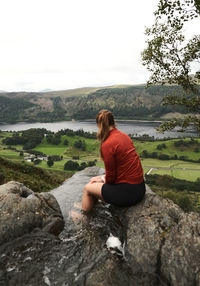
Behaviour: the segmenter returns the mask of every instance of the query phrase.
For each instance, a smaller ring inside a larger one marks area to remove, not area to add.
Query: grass
[[[42,162],[37,165],[38,166],[48,170],[64,171],[64,165],[66,162],[66,160],[60,160],[62,161],[54,162],[54,165],[51,167],[48,166],[46,161],[40,161]]]
[[[0,143],[2,143],[2,140],[7,137],[10,137],[14,134],[12,132],[4,131],[2,132],[0,132]]]
[[[142,158],[141,161],[143,167],[152,167],[173,168],[177,168],[194,169],[200,169],[200,163],[186,162],[179,160],[163,160],[148,158]]]
[[[142,150],[146,150],[149,152],[147,153],[157,152],[158,155],[163,154],[165,154],[172,157],[172,156],[177,155],[178,157],[183,156],[183,155],[188,157],[188,159],[196,160],[200,159],[200,152],[194,152],[195,147],[197,147],[196,145],[192,145],[189,147],[175,147],[174,144],[175,141],[179,141],[181,139],[169,139],[171,140],[163,141],[147,142],[143,142],[136,140],[134,140],[134,144],[139,155],[140,154],[144,151]],[[161,150],[159,150],[158,151],[157,146],[164,143],[167,146]],[[200,150],[200,138],[196,138],[194,139],[198,141],[198,146]],[[186,141],[190,141],[189,137],[183,140]]]
[[[91,92],[95,92],[95,91],[103,88],[87,87],[86,88],[82,88],[72,89],[66,90],[54,91],[51,92],[51,91],[47,93],[44,93],[44,97],[49,97],[49,95],[57,97],[57,96],[61,96],[65,98],[65,97],[84,96],[88,95]]]
[[[60,172],[49,170],[44,170],[44,169],[37,166],[33,166],[33,164],[25,162],[17,162],[0,157],[0,171],[2,183],[5,183],[12,180],[12,181],[16,181],[20,182],[24,184],[29,188],[36,192],[47,191],[59,186],[61,183],[72,175],[72,172]]]
[[[151,174],[168,175],[179,179],[191,181],[195,182],[199,177],[200,179],[200,171],[190,171],[174,170],[152,170]]]
[[[0,148],[0,156],[4,158],[6,158],[12,160],[17,160],[21,161],[21,159],[19,155],[19,152],[17,152],[13,150],[4,150]]]
[[[188,181],[192,181],[195,182],[199,177],[200,179],[200,171],[187,171],[177,170],[173,170],[171,173],[172,176],[180,179],[185,179],[186,177]]]
[[[197,171],[183,170],[175,170],[159,169],[155,169],[151,171],[151,174],[168,175],[172,176],[176,178],[183,179],[190,181],[196,181],[200,176],[200,165],[199,163],[195,163],[185,162],[177,160],[166,160],[150,159],[146,158],[141,160],[145,175],[150,169],[150,167],[154,168],[158,167],[165,168],[173,168],[190,169],[194,169],[192,170],[198,169]]]
[[[54,163],[53,167],[48,167],[47,162],[43,161],[37,166],[48,170],[63,171],[66,161],[73,158],[73,156],[78,156],[80,161],[78,161],[79,163],[82,161],[88,162],[97,159],[97,166],[104,168],[104,163],[99,160],[98,144],[97,140],[93,139],[89,139],[78,136],[71,137],[65,135],[61,137],[61,143],[58,145],[54,145],[47,143],[46,138],[44,138],[42,143],[35,148],[34,149],[50,156],[55,155],[63,156],[63,160]],[[155,152],[165,154],[172,156],[176,154],[179,156],[184,155],[191,159],[200,159],[200,152],[198,153],[194,152],[194,146],[185,148],[176,148],[173,142],[180,139],[172,139],[167,141],[145,142],[141,142],[137,140],[134,140],[134,144],[136,148],[138,154],[141,154],[143,150],[147,150],[150,153]],[[200,163],[193,163],[177,160],[163,160],[148,158],[141,158],[141,161],[145,174],[149,171],[151,167],[173,168],[192,169],[200,169]],[[177,178],[195,181],[200,175],[200,171],[168,170],[153,170],[150,174],[167,174],[173,176]],[[18,152],[14,150],[3,150],[5,146],[1,145],[0,148],[0,156],[4,158],[18,162],[23,161],[24,157],[20,157]],[[84,140],[86,144],[86,151],[82,151],[82,150],[74,147],[74,142],[78,140]],[[8,136],[12,136],[13,132],[2,132],[0,135],[0,144],[2,139]],[[158,144],[162,144],[165,143],[166,147],[160,151],[156,148]],[[21,145],[17,146],[12,146],[19,150],[22,150],[22,146]],[[66,146],[63,141],[68,140],[69,144]],[[194,139],[198,141],[200,146],[200,139]],[[183,140],[190,140],[189,138]]]
[[[180,163],[183,161],[173,160],[163,160],[147,158],[142,158],[141,161],[143,167],[164,167],[171,168],[169,167],[173,166],[179,162]]]
[[[100,160],[98,160],[96,164],[98,167],[104,168],[104,162]]]
[[[81,158],[88,157],[86,158],[91,157],[91,159],[95,159],[98,155],[97,145],[97,141],[93,139],[91,139],[83,138],[79,136],[70,137],[65,135],[66,136],[62,136],[62,139],[60,144],[59,145],[55,145],[47,143],[46,138],[44,138],[43,142],[33,149],[36,150],[48,155],[57,155],[62,156],[66,158],[71,158],[74,156],[78,156]],[[74,142],[78,140],[84,140],[86,144],[86,151],[81,151],[83,150],[74,147]],[[67,139],[69,143],[68,145],[64,145],[64,141]]]
[[[53,96],[57,97],[58,96],[62,96],[63,98],[68,97],[81,96],[85,96],[92,92],[106,88],[106,89],[111,88],[125,88],[129,86],[129,85],[115,85],[114,86],[96,87],[88,87],[72,89],[56,91],[52,91],[44,93],[43,96],[46,97]],[[138,86],[139,85],[134,85],[136,86]],[[130,85],[130,86],[134,86],[132,85]]]
[[[151,171],[151,175],[152,174],[169,175],[175,177],[175,178],[184,179],[191,181],[196,181],[200,176],[200,164],[198,163],[183,162],[178,160],[169,160],[163,161],[156,159],[142,159],[142,163],[144,170],[145,175],[150,169],[150,167],[173,168],[190,169],[194,169],[192,170],[175,170],[159,169],[155,169]],[[196,171],[192,171],[196,169],[198,170]],[[149,168],[146,167],[149,166]]]

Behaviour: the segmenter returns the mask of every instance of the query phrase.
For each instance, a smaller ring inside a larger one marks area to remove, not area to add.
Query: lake
[[[182,133],[173,131],[169,132],[165,132],[164,134],[158,133],[155,128],[159,126],[160,122],[148,121],[117,121],[116,124],[118,129],[127,134],[141,135],[146,134],[150,136],[154,136],[156,138],[164,138],[171,137],[169,138],[186,137],[192,137],[196,136],[195,132],[191,128],[186,132]],[[91,132],[96,132],[97,130],[96,121],[62,121],[64,122],[42,123],[28,123],[6,124],[0,124],[0,130],[5,131],[19,131],[26,130],[32,128],[45,128],[48,130],[55,132],[62,129],[71,129],[75,131],[79,129],[83,129],[84,131]]]

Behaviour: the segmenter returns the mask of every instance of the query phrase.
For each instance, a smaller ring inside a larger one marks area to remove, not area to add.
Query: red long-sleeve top
[[[102,152],[106,173],[105,179],[106,183],[118,184],[119,183],[139,184],[143,182],[143,170],[141,164],[140,159],[136,151],[133,143],[129,136],[115,128],[110,131],[108,138],[102,143]]]

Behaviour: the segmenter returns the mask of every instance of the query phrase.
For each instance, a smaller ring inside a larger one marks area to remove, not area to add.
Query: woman
[[[143,199],[145,192],[145,187],[143,175],[143,171],[139,157],[129,136],[119,131],[115,126],[115,122],[113,114],[107,110],[101,110],[96,117],[96,122],[99,129],[96,137],[100,140],[100,157],[103,159],[105,167],[105,177],[101,176],[93,177],[85,187],[82,199],[82,211],[88,212],[91,210],[98,199],[117,206],[125,207],[133,205],[139,202]]]

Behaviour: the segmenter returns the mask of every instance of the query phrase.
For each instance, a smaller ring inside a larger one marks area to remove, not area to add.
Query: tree
[[[52,159],[48,159],[47,164],[50,168],[51,167],[54,165],[54,161]]]
[[[143,158],[148,158],[149,156],[148,151],[147,150],[143,150],[142,154],[141,154]]]
[[[164,131],[173,129],[177,126],[180,127],[179,131],[183,131],[192,123],[199,134],[200,132],[200,117],[197,116],[200,112],[200,90],[199,86],[200,80],[200,70],[198,70],[191,76],[192,66],[195,62],[199,62],[200,56],[200,35],[193,36],[190,40],[186,40],[184,33],[185,23],[194,19],[195,18],[200,16],[200,0],[159,0],[158,6],[155,12],[155,23],[151,28],[147,28],[145,33],[148,38],[146,42],[148,47],[142,52],[142,59],[143,63],[151,73],[147,86],[154,84],[168,84],[179,85],[183,90],[181,95],[174,94],[170,94],[163,99],[163,104],[180,105],[185,106],[187,113],[183,119],[175,118],[160,125],[159,130],[164,132]]]
[[[79,169],[79,165],[78,162],[75,162],[71,160],[70,160],[66,162],[64,166],[64,170],[78,170]]]
[[[80,170],[85,169],[87,167],[87,163],[85,162],[81,162],[80,166]]]
[[[66,147],[69,143],[69,142],[66,138],[63,143]]]
[[[193,207],[192,202],[189,196],[185,194],[180,194],[178,198],[177,199],[177,203],[184,211],[188,212],[193,210]]]
[[[84,140],[78,140],[74,142],[74,147],[81,149],[83,151],[87,150],[86,149],[86,144]]]
[[[32,162],[36,165],[37,165],[41,163],[41,160],[37,159],[36,159]],[[50,165],[50,167],[51,167],[51,166]]]
[[[95,160],[93,161],[88,161],[88,166],[91,167],[96,165],[96,161]]]

